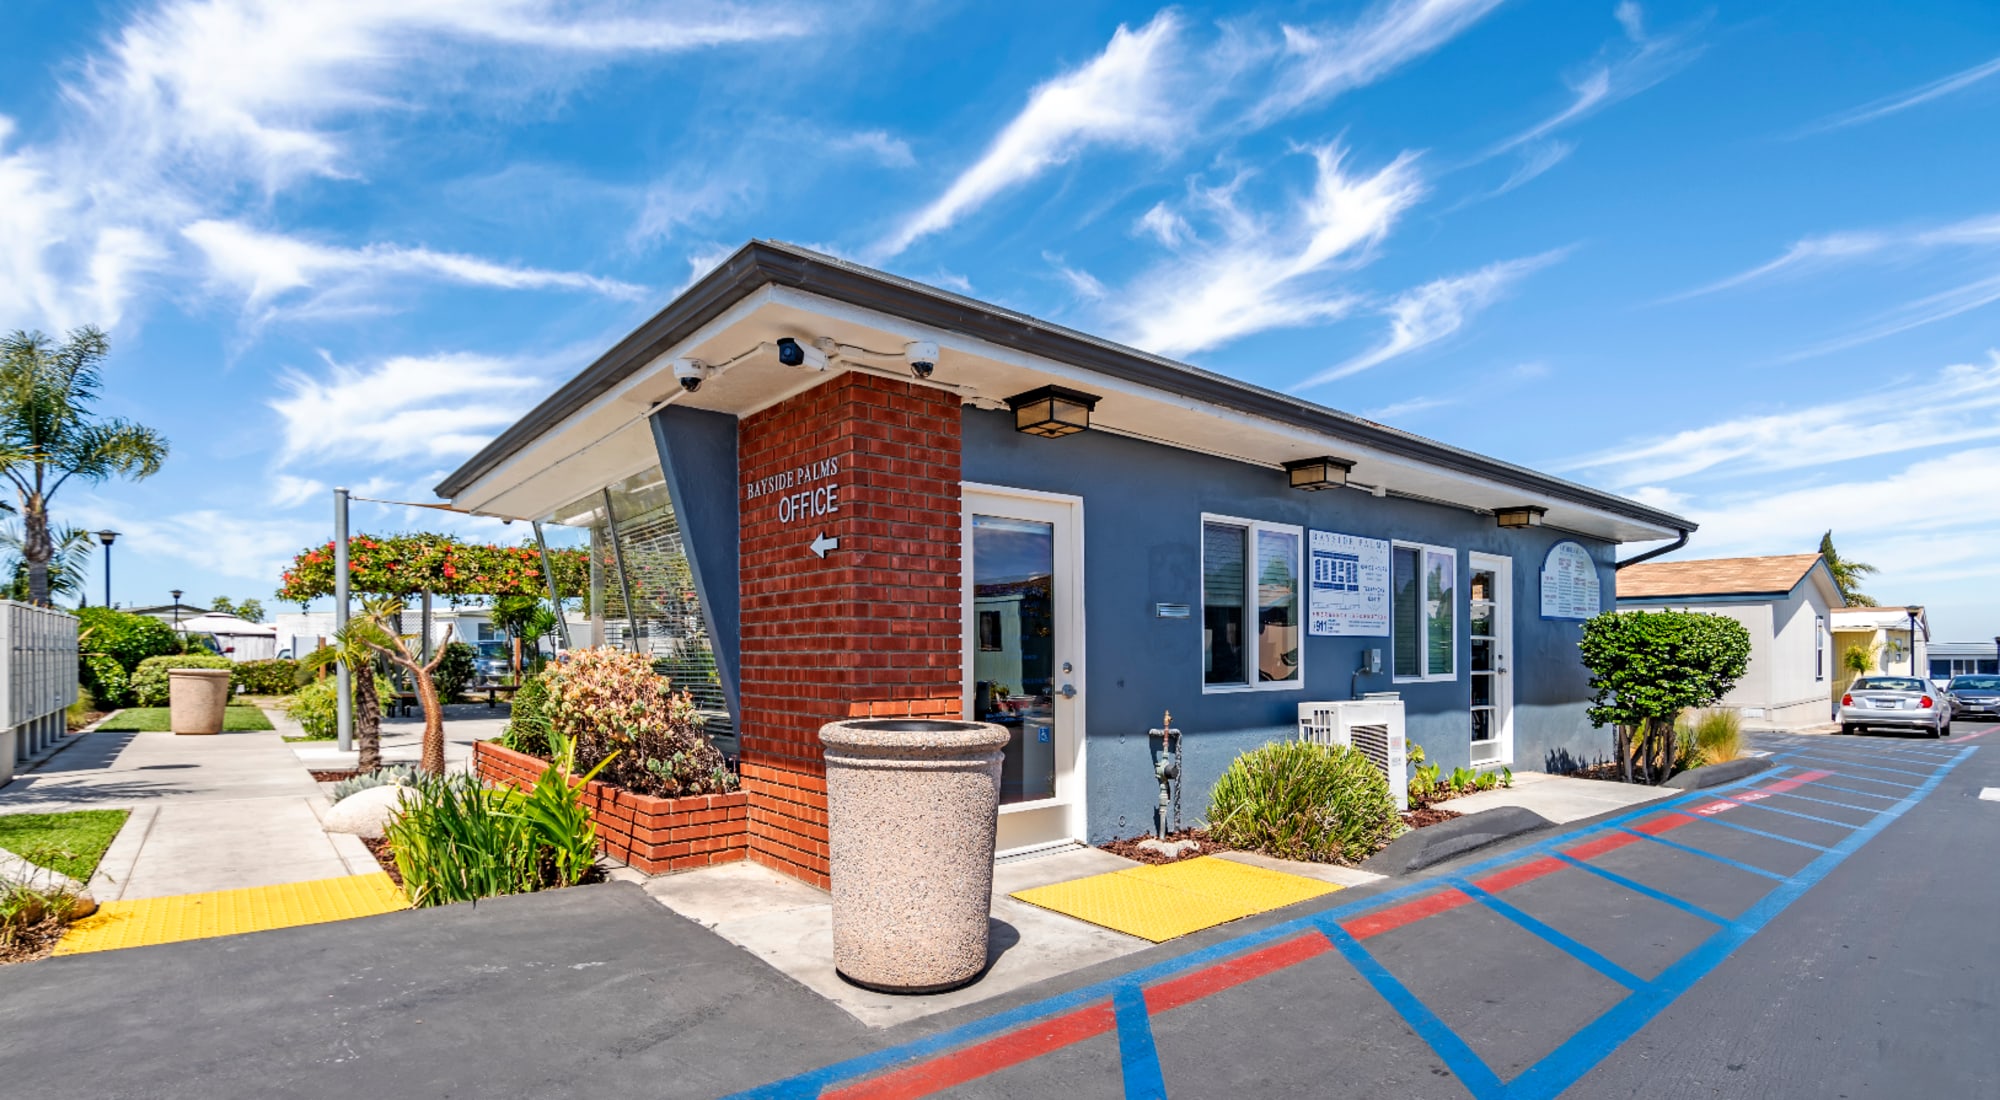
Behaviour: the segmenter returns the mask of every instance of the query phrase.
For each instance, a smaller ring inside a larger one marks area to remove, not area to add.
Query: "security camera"
[[[801,344],[791,337],[780,338],[775,344],[779,360],[783,365],[817,371],[825,371],[828,361],[826,354],[818,348]]]
[[[697,392],[705,380],[712,374],[713,370],[707,363],[694,358],[683,357],[673,360],[673,372],[682,389],[689,393]]]
[[[913,341],[905,345],[904,355],[914,376],[920,379],[929,379],[934,371],[939,354],[939,346],[933,341]]]

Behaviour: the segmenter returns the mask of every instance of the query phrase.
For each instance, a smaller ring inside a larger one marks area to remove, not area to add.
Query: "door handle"
[[[1077,691],[1073,684],[1064,684],[1057,693],[1066,699],[1072,699],[1077,695]]]

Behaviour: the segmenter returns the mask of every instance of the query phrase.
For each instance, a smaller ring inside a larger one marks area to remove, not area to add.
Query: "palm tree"
[[[144,479],[160,470],[170,446],[158,431],[120,418],[96,418],[91,410],[102,384],[100,364],[108,353],[108,343],[102,331],[88,326],[72,331],[60,347],[43,333],[18,331],[0,340],[0,472],[14,485],[25,527],[22,555],[27,562],[30,600],[46,606],[50,589],[50,562],[57,550],[49,528],[48,501],[71,477],[98,484],[114,476]]]
[[[1876,600],[1859,590],[1863,578],[1879,571],[1874,565],[1842,558],[1834,547],[1830,529],[1821,540],[1819,551],[1827,566],[1845,603],[1851,606],[1866,607],[1878,606]]]
[[[311,670],[335,664],[348,668],[354,694],[355,741],[358,754],[357,767],[365,772],[381,767],[380,744],[381,708],[376,676],[378,653],[394,639],[393,631],[386,625],[390,620],[384,609],[391,601],[363,598],[361,615],[353,617],[335,633],[329,644],[305,658],[301,664],[302,669]]]
[[[48,593],[72,596],[83,602],[88,575],[89,559],[95,544],[91,532],[72,526],[64,526],[53,540],[55,551],[48,564]],[[0,526],[0,593],[11,599],[25,601],[30,599],[29,567],[24,555],[24,539],[19,527],[10,522]]]

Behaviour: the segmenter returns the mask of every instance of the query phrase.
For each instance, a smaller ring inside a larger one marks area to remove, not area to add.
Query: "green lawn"
[[[100,731],[119,732],[170,732],[170,709],[165,707],[125,708],[99,726]],[[258,707],[233,705],[226,708],[224,726],[225,731],[234,732],[271,730],[275,727]]]
[[[0,815],[0,846],[33,863],[57,871],[81,882],[88,882],[102,856],[127,818],[129,810],[91,810],[73,812]]]

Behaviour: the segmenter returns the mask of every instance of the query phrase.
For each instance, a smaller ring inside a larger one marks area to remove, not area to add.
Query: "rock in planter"
[[[1002,755],[1009,734],[1001,727],[985,723],[921,719],[865,719],[827,724],[819,733],[825,748],[830,837],[834,963],[842,977],[865,988],[902,993],[936,992],[964,985],[980,977],[987,963],[991,890]]]
[[[398,785],[386,785],[364,789],[341,800],[325,815],[324,828],[329,833],[347,833],[370,839],[383,839],[386,824],[399,813],[400,800],[409,789]]]
[[[83,884],[61,873],[33,863],[5,849],[0,847],[0,882],[11,883],[41,894],[70,894],[76,899],[71,915],[77,918],[87,916],[96,911],[97,904]]]

